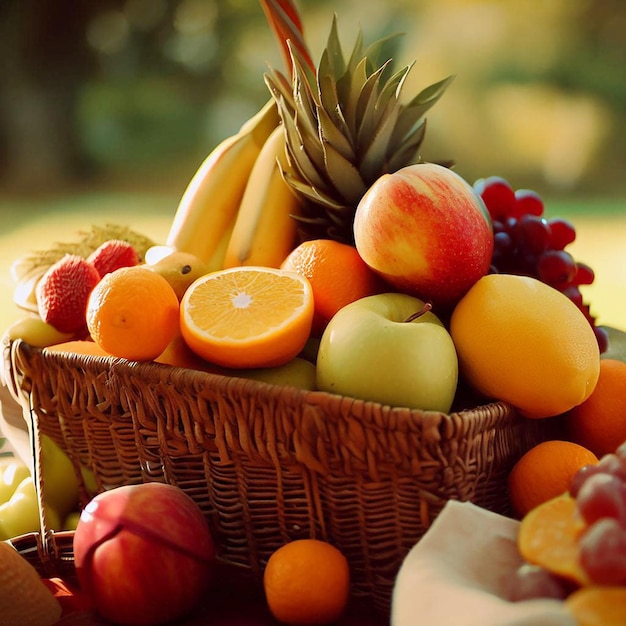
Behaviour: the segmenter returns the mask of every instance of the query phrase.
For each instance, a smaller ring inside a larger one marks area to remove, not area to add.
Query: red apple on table
[[[436,164],[422,163],[405,167],[393,173],[384,175],[374,182],[361,200],[356,210],[354,222],[354,233],[356,248],[366,263],[398,290],[448,308],[455,304],[476,281],[489,271],[493,248],[493,236],[491,222],[482,200],[469,183],[450,169]]]
[[[160,624],[180,618],[192,612],[199,604],[203,595],[210,587],[214,564],[214,543],[205,518],[197,504],[178,487],[160,483],[146,483],[119,487],[98,495],[84,508],[76,529],[73,543],[77,576],[82,590],[89,598],[96,611],[108,620],[120,624]]]

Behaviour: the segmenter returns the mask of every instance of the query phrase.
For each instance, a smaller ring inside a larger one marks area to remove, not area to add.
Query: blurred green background
[[[1,108],[0,113],[0,175],[3,188],[28,193],[74,184],[128,184],[139,189],[157,185],[177,191],[211,147],[254,113],[269,96],[262,77],[268,63],[282,68],[282,60],[259,3],[252,0],[1,0],[0,9]],[[393,57],[398,67],[414,62],[406,94],[451,74],[457,78],[430,114],[424,157],[455,159],[458,171],[471,180],[494,172],[511,178],[519,188],[531,186],[554,195],[580,194],[623,195],[626,191],[624,136],[626,129],[626,4],[621,0],[518,0],[511,2],[476,0],[388,0],[384,2],[300,0],[299,5],[313,59],[319,59],[334,13],[338,13],[340,34],[348,52],[360,25],[367,43],[388,34],[403,33]]]
[[[64,215],[84,216],[86,222],[118,212],[130,221],[152,217],[171,218],[181,195],[200,162],[221,139],[232,133],[269,98],[262,76],[268,65],[282,69],[282,57],[257,0],[0,0],[0,233],[7,237],[47,216],[52,224]],[[414,62],[405,91],[406,97],[452,73],[456,79],[430,113],[422,155],[426,160],[454,159],[457,171],[469,181],[494,174],[506,177],[515,188],[535,188],[546,200],[548,214],[572,217],[580,233],[576,257],[604,272],[600,314],[613,302],[608,318],[614,324],[624,319],[625,263],[620,247],[626,240],[626,151],[623,144],[626,131],[626,4],[621,0],[517,0],[513,2],[478,0],[388,0],[381,2],[346,0],[299,0],[299,6],[313,59],[319,60],[335,12],[345,52],[350,50],[361,27],[366,43],[390,34],[403,33],[392,53],[397,68]],[[7,254],[17,251],[4,240],[1,270],[6,281]],[[599,257],[601,247],[610,258]]]

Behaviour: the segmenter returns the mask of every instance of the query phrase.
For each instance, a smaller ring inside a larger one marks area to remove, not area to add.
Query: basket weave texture
[[[164,481],[181,487],[203,509],[218,545],[220,558],[260,576],[270,554],[287,541],[308,536],[330,541],[342,550],[350,562],[354,600],[372,601],[377,609],[388,612],[395,577],[403,559],[450,498],[470,502],[502,514],[510,513],[505,480],[513,464],[530,447],[554,435],[554,421],[522,419],[508,404],[494,403],[449,414],[393,408],[321,392],[313,392],[152,363],[133,363],[121,359],[45,352],[18,340],[7,346],[12,391],[30,411],[35,437],[45,432],[71,457],[81,481],[82,505],[90,499],[80,471],[81,465],[94,473],[97,491],[147,481]],[[44,543],[55,536],[43,527]],[[66,541],[61,543],[64,562],[68,560]]]

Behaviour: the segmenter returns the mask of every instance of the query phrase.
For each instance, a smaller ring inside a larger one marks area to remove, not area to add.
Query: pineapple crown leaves
[[[448,77],[422,90],[406,104],[400,100],[413,63],[393,73],[393,59],[378,64],[377,59],[385,43],[395,36],[380,39],[365,48],[361,29],[347,62],[340,43],[335,14],[327,43],[316,72],[298,46],[287,40],[291,61],[291,81],[279,71],[270,69],[264,78],[275,101],[286,132],[286,153],[280,164],[285,179],[296,192],[314,204],[323,206],[326,214],[319,215],[319,209],[301,220],[321,224],[325,222],[348,230],[357,204],[369,186],[381,175],[419,161],[418,152],[424,138],[426,124],[425,113],[438,101],[453,78]]]

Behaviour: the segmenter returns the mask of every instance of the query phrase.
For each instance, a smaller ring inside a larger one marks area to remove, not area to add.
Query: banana
[[[31,271],[20,278],[15,287],[13,294],[14,303],[20,308],[26,311],[38,313],[38,306],[36,292],[37,285],[47,268],[38,268]]]
[[[291,216],[300,212],[300,202],[283,178],[278,162],[285,154],[285,134],[281,124],[270,134],[254,164],[243,196],[224,258],[224,267],[247,265],[260,265],[278,268],[297,242],[297,223]]]
[[[224,254],[252,168],[267,138],[278,125],[279,117],[275,102],[272,98],[256,115],[242,125],[239,132],[218,144],[206,158],[192,178],[182,196],[166,239],[166,245],[174,249],[195,255],[208,265],[210,271],[222,267]]]

